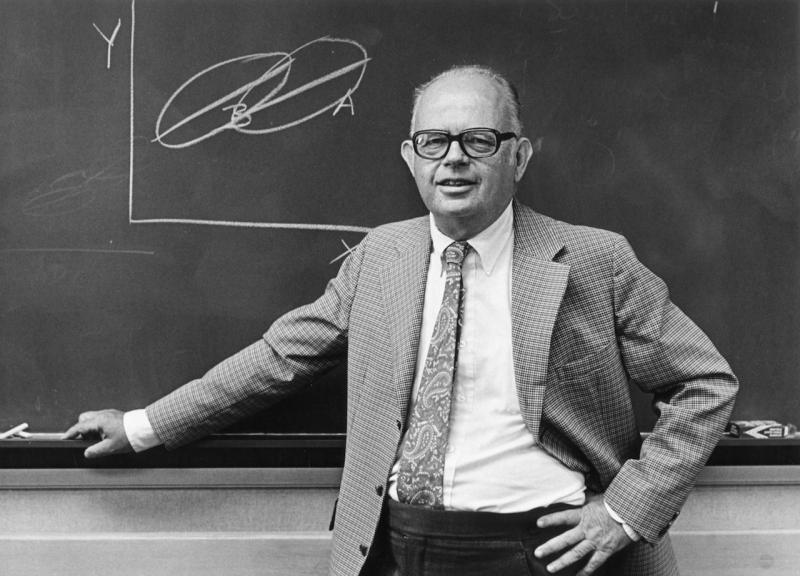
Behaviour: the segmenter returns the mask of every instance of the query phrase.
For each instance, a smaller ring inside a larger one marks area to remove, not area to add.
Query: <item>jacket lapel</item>
[[[565,245],[555,234],[550,220],[515,202],[514,207],[514,245],[512,283],[512,332],[514,363],[517,392],[523,417],[534,438],[538,438],[545,388],[545,382],[553,328],[567,284],[570,266],[552,261]]]
[[[388,319],[392,347],[394,386],[396,392],[400,419],[405,421],[414,379],[420,335],[427,274],[430,256],[430,240],[429,219],[421,218],[413,222],[413,228],[410,233],[397,241],[395,253],[381,270],[382,291]]]

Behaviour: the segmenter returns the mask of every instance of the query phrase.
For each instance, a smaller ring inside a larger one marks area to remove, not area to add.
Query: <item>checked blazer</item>
[[[638,261],[625,239],[618,234],[556,221],[515,202],[512,284],[512,336],[517,395],[527,428],[545,449],[569,467],[584,473],[589,490],[605,493],[606,501],[644,538],[613,558],[615,575],[648,576],[678,574],[667,532],[727,423],[737,388],[736,376],[705,335],[670,300],[665,284]],[[415,369],[431,240],[427,216],[379,227],[370,232],[350,255],[317,301],[286,314],[272,325],[262,339],[146,409],[155,432],[168,448],[184,444],[251,414],[310,384],[315,376],[347,358],[348,402],[346,456],[336,515],[330,573],[337,576],[358,575],[375,538],[387,482],[406,421]],[[652,433],[643,442],[637,429],[629,391],[629,382],[652,394],[660,416]]]

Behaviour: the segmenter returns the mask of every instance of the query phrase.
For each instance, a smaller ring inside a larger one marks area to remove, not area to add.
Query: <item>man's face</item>
[[[523,175],[532,151],[532,146],[526,138],[506,140],[494,156],[475,159],[467,156],[457,142],[452,142],[444,159],[430,160],[417,156],[409,139],[403,143],[401,152],[416,182],[423,201],[434,217],[437,227],[449,237],[460,240],[473,237],[492,223],[504,210],[513,196],[516,184]],[[502,132],[511,131],[509,116],[504,105],[499,87],[491,80],[482,76],[465,74],[441,79],[429,87],[422,95],[418,103],[414,131],[434,129],[456,134],[470,128],[492,128]]]

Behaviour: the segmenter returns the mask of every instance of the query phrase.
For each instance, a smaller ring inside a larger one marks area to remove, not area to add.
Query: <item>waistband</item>
[[[536,525],[536,521],[542,516],[559,511],[577,508],[577,506],[565,504],[556,504],[546,507],[540,507],[525,512],[509,513],[431,509],[401,503],[389,498],[387,508],[388,512],[387,517],[390,530],[415,535],[432,537],[497,538],[521,538],[541,530]]]

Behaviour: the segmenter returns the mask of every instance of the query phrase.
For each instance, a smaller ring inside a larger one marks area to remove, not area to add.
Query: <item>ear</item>
[[[411,140],[404,140],[401,145],[401,155],[407,165],[410,172],[414,177],[414,168],[415,154]]]
[[[519,182],[523,177],[534,151],[534,146],[529,139],[525,137],[522,137],[517,140],[517,145],[514,159],[515,165],[515,182]]]

